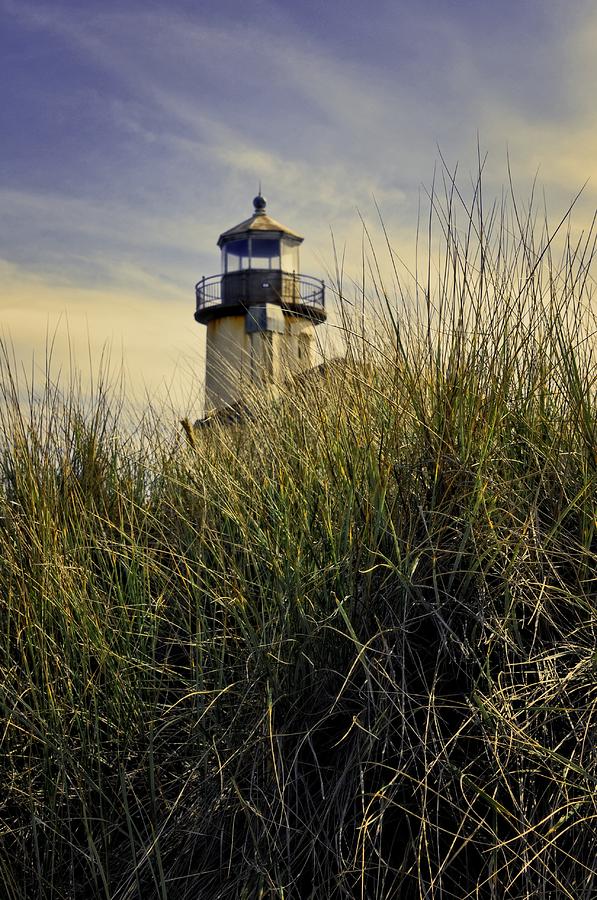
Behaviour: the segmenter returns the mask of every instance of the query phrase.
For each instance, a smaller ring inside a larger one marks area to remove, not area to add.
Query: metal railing
[[[305,305],[314,308],[325,309],[325,288],[322,280],[310,276],[278,270],[264,270],[263,275],[275,276],[279,281],[281,289],[276,298],[284,305],[295,306]],[[222,294],[223,274],[202,277],[195,287],[196,295],[196,311],[199,312],[225,303]],[[240,306],[249,301],[248,291],[241,291],[238,302]],[[247,270],[247,276],[255,274],[256,270]],[[233,275],[245,274],[240,272]]]
[[[222,300],[221,281],[222,275],[214,275],[212,276],[204,277],[195,285],[196,299],[196,310],[198,311],[221,304]]]

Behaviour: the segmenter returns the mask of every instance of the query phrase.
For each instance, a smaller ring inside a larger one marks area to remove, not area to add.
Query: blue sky
[[[597,200],[597,115],[593,96],[597,82],[597,6],[588,0],[460,0],[287,2],[222,0],[218,2],[40,2],[0,0],[0,206],[1,329],[12,339],[19,361],[41,352],[48,332],[58,331],[55,353],[59,364],[66,351],[67,332],[76,354],[95,356],[108,341],[114,357],[124,357],[131,385],[154,392],[165,383],[190,396],[201,373],[203,330],[193,322],[193,286],[200,276],[218,271],[217,236],[251,212],[251,200],[261,178],[271,214],[305,235],[302,270],[322,277],[332,264],[330,232],[356,263],[362,242],[358,211],[375,227],[375,196],[397,251],[409,256],[422,186],[430,183],[439,148],[466,175],[476,165],[477,135],[488,160],[486,191],[498,193],[506,178],[506,150],[522,196],[537,173],[555,218],[587,178],[591,179],[576,210],[580,228],[590,219]]]

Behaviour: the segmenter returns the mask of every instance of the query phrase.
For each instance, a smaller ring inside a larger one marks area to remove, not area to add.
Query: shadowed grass
[[[377,312],[376,329],[345,321],[347,355],[289,388],[275,404],[257,396],[246,423],[207,428],[173,440],[150,414],[131,434],[117,390],[98,388],[90,401],[52,387],[26,405],[5,358],[0,446],[0,670],[1,749],[0,875],[7,900],[31,898],[231,898],[590,898],[596,896],[597,436],[594,324],[590,294],[595,232],[563,240],[557,261],[553,235],[511,197],[485,211],[479,179],[468,208],[446,170],[442,197],[432,190],[427,273],[416,281],[418,306],[407,304],[396,264],[389,293],[374,253],[361,289]]]

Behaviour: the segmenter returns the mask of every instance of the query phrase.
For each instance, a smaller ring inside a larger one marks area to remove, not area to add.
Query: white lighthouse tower
[[[315,358],[315,326],[326,320],[323,281],[300,274],[299,247],[304,238],[267,215],[265,198],[260,193],[254,200],[254,211],[251,217],[221,234],[218,241],[222,254],[222,274],[201,278],[196,287],[196,321],[207,326],[206,361],[206,414],[241,405],[253,388],[280,384],[313,367]]]

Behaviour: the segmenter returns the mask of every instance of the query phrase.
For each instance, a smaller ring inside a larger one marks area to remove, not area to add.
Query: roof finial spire
[[[254,215],[260,215],[265,214],[266,200],[262,195],[261,178],[259,181],[259,190],[258,195],[254,198],[253,202],[254,206]]]

